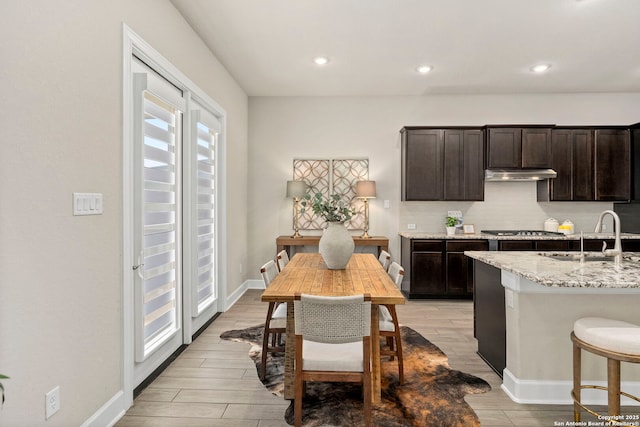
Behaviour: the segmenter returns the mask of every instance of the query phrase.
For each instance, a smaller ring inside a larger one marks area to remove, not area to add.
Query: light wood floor
[[[140,426],[171,426],[262,427],[287,426],[282,417],[289,403],[265,390],[258,379],[255,367],[247,354],[250,345],[220,340],[219,333],[232,329],[240,329],[262,323],[266,314],[266,304],[259,301],[261,290],[250,290],[227,312],[214,321],[135,401],[133,406],[115,426],[119,427]],[[411,327],[442,349],[448,355],[451,368],[481,377],[491,384],[493,390],[484,394],[467,396],[466,400],[478,415],[483,426],[553,426],[573,420],[572,406],[550,405],[523,405],[512,402],[500,388],[501,380],[476,354],[476,342],[473,336],[473,310],[471,301],[453,301],[424,300],[410,302],[397,308],[401,324]],[[583,420],[594,419],[583,416]]]

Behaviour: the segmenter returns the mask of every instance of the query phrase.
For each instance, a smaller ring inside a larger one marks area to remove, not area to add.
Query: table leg
[[[371,374],[372,386],[371,390],[372,394],[372,401],[374,404],[381,402],[381,378],[380,355],[380,345],[379,322],[379,308],[377,304],[371,304],[371,359],[372,367]]]
[[[292,301],[287,304],[286,340],[285,344],[284,377],[284,399],[293,400],[295,396],[294,382],[295,378],[294,364],[295,358],[295,332],[294,309],[294,305]]]

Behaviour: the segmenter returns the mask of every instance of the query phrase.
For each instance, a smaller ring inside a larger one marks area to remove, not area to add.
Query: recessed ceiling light
[[[428,65],[425,65],[417,67],[417,72],[421,74],[426,74],[433,70],[433,67]]]
[[[531,71],[535,72],[536,73],[542,73],[547,71],[550,69],[551,65],[547,64],[539,64],[532,67],[531,66]]]
[[[326,57],[322,56],[318,56],[313,59],[313,62],[317,65],[326,65],[329,61],[330,60]]]

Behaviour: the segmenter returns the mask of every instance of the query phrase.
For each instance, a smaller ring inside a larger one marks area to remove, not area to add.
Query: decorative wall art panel
[[[303,180],[309,187],[308,191],[312,196],[319,192],[326,197],[333,194],[340,194],[345,200],[349,200],[351,205],[357,212],[355,216],[345,224],[349,230],[364,229],[364,205],[362,200],[356,198],[355,188],[357,180],[368,180],[368,159],[294,159],[293,166],[293,180]],[[298,226],[302,230],[320,230],[326,227],[324,220],[314,214],[310,209],[300,215]]]
[[[303,180],[308,186],[308,193],[312,195],[319,193],[325,195],[329,195],[330,173],[330,165],[331,161],[327,159],[325,160],[321,159],[317,160],[309,159],[294,159],[294,167],[293,180]],[[324,221],[319,217],[314,214],[312,210],[307,210],[300,215],[298,225],[300,230],[317,230],[323,228]]]

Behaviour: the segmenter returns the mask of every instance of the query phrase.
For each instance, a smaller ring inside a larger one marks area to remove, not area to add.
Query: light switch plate
[[[77,216],[84,215],[99,215],[103,213],[103,197],[102,193],[73,193],[73,215]]]

